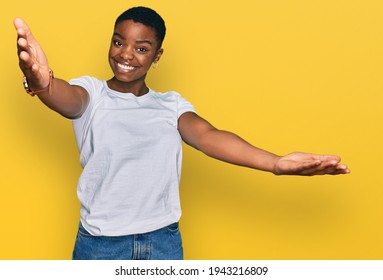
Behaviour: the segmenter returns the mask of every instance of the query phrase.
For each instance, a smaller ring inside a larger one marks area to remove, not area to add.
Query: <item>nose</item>
[[[130,61],[128,60],[133,60],[134,56],[133,48],[132,48],[128,46],[123,47],[125,48],[121,48],[120,57],[124,59],[125,60]]]

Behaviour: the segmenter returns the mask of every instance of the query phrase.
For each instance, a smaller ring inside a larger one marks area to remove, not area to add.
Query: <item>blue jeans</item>
[[[73,260],[183,260],[183,252],[181,236],[178,223],[175,223],[155,231],[146,233],[122,236],[93,236],[84,229],[80,222],[73,254]]]

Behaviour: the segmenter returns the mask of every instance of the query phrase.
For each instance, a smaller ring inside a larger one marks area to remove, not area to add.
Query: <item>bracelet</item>
[[[54,77],[53,72],[50,68],[49,70],[49,82],[48,86],[40,90],[33,91],[35,90],[30,89],[28,82],[25,76],[23,78],[23,85],[25,90],[29,95],[33,97],[34,96],[37,94],[44,92],[48,89],[48,92],[51,97],[52,93],[52,82]]]

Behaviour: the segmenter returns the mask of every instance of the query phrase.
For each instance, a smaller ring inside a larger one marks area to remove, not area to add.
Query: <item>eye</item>
[[[148,51],[146,48],[142,47],[138,47],[136,50],[138,51],[136,52],[143,53],[144,53]]]
[[[121,42],[117,40],[114,40],[112,41],[115,46],[120,47],[122,46],[122,43]]]

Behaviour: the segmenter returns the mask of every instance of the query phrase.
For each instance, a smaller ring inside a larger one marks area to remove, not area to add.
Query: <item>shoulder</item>
[[[164,101],[174,101],[178,100],[181,96],[181,94],[175,91],[159,92],[155,91],[151,89],[150,88],[150,92],[153,98]]]
[[[189,111],[192,112],[196,112],[194,106],[179,93],[175,91],[169,91],[164,93],[158,92],[151,90],[151,94],[154,99],[163,106],[169,108],[177,112],[177,117],[179,117],[184,113]]]
[[[86,88],[91,87],[102,87],[103,83],[103,81],[91,76],[83,76],[69,80],[69,84],[84,87]]]
[[[80,76],[82,77],[75,78],[70,80],[69,83],[70,84],[74,86],[78,86],[84,88],[88,94],[92,103],[93,98],[94,99],[98,99],[98,98],[103,96],[105,91],[105,87],[106,81],[90,76]]]
[[[82,77],[75,78],[70,80],[69,83],[73,86],[77,86],[83,88],[86,92],[88,96],[88,101],[84,112],[81,116],[85,116],[90,113],[92,108],[94,108],[99,101],[102,100],[103,96],[105,96],[104,91],[104,85],[105,81],[99,79],[91,76],[80,76]],[[81,119],[83,118],[79,118],[77,119]]]
[[[152,97],[160,102],[169,103],[177,103],[177,104],[181,103],[181,104],[186,102],[189,103],[180,93],[176,91],[158,92],[151,90],[150,89],[151,95]]]

